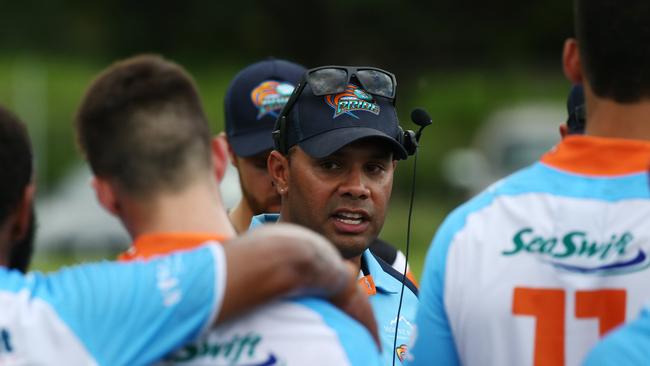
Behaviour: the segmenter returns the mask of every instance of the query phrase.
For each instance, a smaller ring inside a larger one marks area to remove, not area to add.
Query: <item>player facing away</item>
[[[317,235],[295,227],[257,233],[232,240],[232,246],[226,248],[208,244],[193,250],[134,264],[104,263],[71,267],[49,275],[36,273],[22,274],[29,262],[30,232],[33,222],[32,150],[25,126],[11,113],[0,106],[0,179],[0,302],[0,364],[51,365],[119,365],[150,364],[194,337],[203,329],[232,317],[272,297],[301,289],[320,288],[324,294],[344,299],[351,286],[346,286],[346,282],[356,284],[354,276],[350,276],[343,262],[330,244]],[[289,254],[275,260],[266,260],[267,266],[252,268],[246,266],[255,254],[268,258],[279,251]],[[235,296],[239,289],[255,287],[259,291]],[[259,277],[267,278],[268,283],[259,283]],[[302,275],[305,271],[313,274]]]
[[[609,0],[576,0],[576,38],[565,41],[563,60],[565,74],[572,83],[583,83],[586,104],[586,134],[567,136],[536,163],[497,183],[450,214],[436,233],[426,259],[417,322],[418,336],[412,349],[413,365],[578,365],[600,338],[615,327],[635,317],[650,293],[650,224],[650,198],[647,172],[650,159],[650,67],[650,30],[646,24],[650,14],[650,3],[641,0],[619,3]]]
[[[277,117],[288,100],[296,85],[306,70],[303,66],[288,61],[277,59],[269,59],[249,65],[238,73],[231,82],[225,97],[225,117],[226,133],[219,136],[227,141],[230,160],[238,172],[242,196],[240,201],[228,214],[237,232],[246,232],[253,216],[265,213],[278,213],[280,209],[280,196],[277,192],[268,173],[266,163],[273,146],[273,142],[271,134]],[[393,266],[397,270],[403,273],[406,263],[406,259],[403,253],[387,242],[376,238],[369,248],[374,254]],[[412,274],[408,271],[409,278],[414,281]]]
[[[147,259],[171,251],[202,246],[207,242],[225,243],[226,248],[238,244],[228,242],[234,232],[219,198],[214,168],[221,177],[227,162],[227,151],[221,140],[211,141],[207,122],[195,86],[189,75],[178,65],[156,56],[139,56],[113,64],[95,80],[88,90],[81,105],[77,121],[80,143],[95,175],[94,185],[102,205],[118,217],[134,239],[133,246],[120,258],[126,261]],[[163,360],[163,364],[222,365],[379,365],[379,351],[370,334],[362,325],[325,300],[303,296],[266,305],[202,334]],[[348,300],[340,305],[374,327],[371,309],[365,294],[358,285],[350,283]],[[256,277],[260,285],[240,287],[232,296],[255,297],[272,278]],[[249,261],[242,265],[248,267],[267,266],[257,262],[275,261],[279,252],[267,257],[262,253],[252,253]]]
[[[417,302],[417,288],[406,278],[396,346],[394,341],[403,275],[367,250],[382,228],[392,189],[393,175],[397,160],[407,158],[407,153],[400,140],[403,132],[399,127],[394,104],[396,89],[395,76],[385,71],[373,68],[332,66],[308,70],[278,119],[278,128],[275,132],[275,150],[269,155],[268,168],[282,202],[280,214],[267,214],[253,217],[252,227],[276,221],[294,223],[311,229],[327,237],[348,261],[354,265],[359,275],[359,281],[367,291],[379,328],[384,364],[392,365],[394,360],[399,364],[412,330]]]

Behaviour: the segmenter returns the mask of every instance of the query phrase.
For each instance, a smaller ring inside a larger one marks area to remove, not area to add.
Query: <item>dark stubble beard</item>
[[[30,217],[26,234],[24,238],[16,242],[11,249],[9,255],[8,267],[11,269],[17,270],[23,273],[26,273],[29,267],[32,257],[34,245],[34,240],[37,223],[34,209],[32,206],[31,210]]]

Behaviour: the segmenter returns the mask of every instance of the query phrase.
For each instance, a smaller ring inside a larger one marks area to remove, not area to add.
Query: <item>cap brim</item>
[[[309,155],[314,158],[322,158],[332,154],[345,146],[358,140],[370,137],[374,137],[386,141],[388,146],[394,151],[394,159],[402,160],[407,158],[407,153],[403,146],[394,138],[376,129],[364,127],[347,127],[328,131],[299,142],[298,145]]]
[[[228,136],[228,141],[237,156],[246,157],[251,157],[274,148],[271,130],[264,129],[262,130],[252,131],[232,136]]]

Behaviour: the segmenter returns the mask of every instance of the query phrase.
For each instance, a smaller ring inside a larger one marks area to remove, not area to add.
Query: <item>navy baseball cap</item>
[[[249,157],[274,148],[271,134],[276,119],[292,93],[296,85],[306,70],[303,66],[283,60],[270,59],[252,64],[238,73],[230,84],[225,97],[225,122],[227,138],[237,156]]]
[[[288,116],[286,143],[287,148],[296,145],[300,146],[307,154],[315,158],[321,158],[329,155],[349,144],[358,140],[371,137],[377,138],[386,142],[387,146],[393,150],[395,159],[406,159],[408,155],[403,145],[399,142],[401,131],[394,104],[394,100],[368,93],[359,86],[353,79],[342,93],[315,97],[309,84],[305,86]]]

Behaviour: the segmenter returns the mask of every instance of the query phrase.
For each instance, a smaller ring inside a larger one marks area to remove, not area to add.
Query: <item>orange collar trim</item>
[[[650,165],[650,142],[638,140],[584,136],[569,136],[564,139],[554,148],[541,158],[541,163],[563,170],[579,174],[598,176],[614,176],[648,172]]]
[[[118,256],[118,260],[123,261],[130,261],[138,259],[147,259],[154,256],[168,254],[176,251],[193,249],[209,241],[216,241],[222,243],[229,238],[225,235],[213,234],[207,233],[154,233],[152,234],[145,234],[138,237],[129,249]]]

